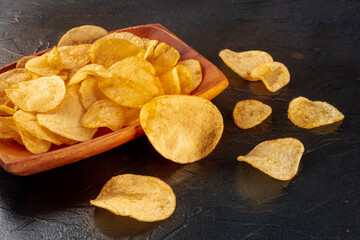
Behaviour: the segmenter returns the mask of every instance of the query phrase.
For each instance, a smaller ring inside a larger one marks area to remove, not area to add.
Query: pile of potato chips
[[[68,145],[90,140],[101,126],[115,131],[139,121],[139,115],[141,107],[154,98],[162,95],[177,94],[189,94],[201,84],[202,74],[200,63],[192,58],[178,63],[180,56],[178,51],[166,43],[151,39],[141,38],[129,32],[117,32],[109,33],[104,29],[97,26],[87,25],[71,29],[61,38],[57,46],[40,56],[26,56],[17,62],[16,68],[0,74],[0,139],[13,139],[24,146],[32,153],[36,154],[43,153],[49,150],[52,144],[60,145],[64,144]]]

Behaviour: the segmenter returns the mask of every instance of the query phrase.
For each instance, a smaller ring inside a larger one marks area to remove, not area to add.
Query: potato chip
[[[304,147],[302,143],[298,140],[294,138],[280,138],[278,139],[266,141],[259,144],[245,156],[239,156],[237,160],[246,162],[270,176],[276,179],[283,180],[289,180],[293,178],[297,173],[300,160],[304,151]]]
[[[201,84],[203,76],[202,75],[202,71],[201,66],[199,61],[194,59],[188,59],[178,63],[178,65],[182,65],[186,67],[191,71],[193,78],[193,84],[192,88],[190,92],[191,92],[194,90]]]
[[[153,64],[156,70],[156,75],[161,75],[171,70],[176,64],[180,56],[179,52],[175,49],[167,44],[163,42],[162,42],[158,44],[154,50],[153,54],[151,54],[148,58],[148,59],[152,65]]]
[[[146,38],[141,38],[144,44],[145,51],[144,58],[145,59],[147,59],[153,52],[155,47],[158,43],[158,41],[157,40],[153,40]]]
[[[12,139],[20,136],[19,135],[19,134],[10,127],[7,125],[0,119],[0,139]]]
[[[242,100],[244,101],[239,101],[235,106],[233,111],[233,115],[234,121],[237,126],[242,129],[248,129],[253,127],[259,124],[267,118],[272,112],[272,108],[269,106],[259,101],[255,100]]]
[[[57,145],[61,145],[63,142],[60,140],[63,138],[55,134],[47,129],[43,127],[38,123],[37,118],[35,113],[25,112],[21,110],[18,110],[13,116],[13,118],[18,125],[18,126],[27,131],[32,135],[40,139],[42,139],[48,141]]]
[[[90,44],[94,42],[96,40],[106,35],[107,35],[108,32],[104,29],[98,26],[88,25],[83,25],[85,26],[76,27],[71,29],[65,34],[62,37],[57,45],[58,47],[63,46],[69,45]]]
[[[251,77],[251,71],[257,66],[261,64],[266,63],[273,62],[272,57],[268,53],[261,51],[253,50],[255,51],[235,52],[228,49],[220,51],[219,55],[226,65],[232,69],[236,73],[243,78],[250,81],[254,81],[258,80]]]
[[[265,86],[269,91],[274,92],[278,91],[280,89],[289,83],[290,79],[290,74],[288,70],[284,64],[277,62],[270,62],[272,63],[267,63],[261,64],[255,67],[251,72],[251,77],[254,79],[262,80]]]
[[[176,68],[178,74],[180,86],[181,92],[181,94],[190,94],[193,89],[193,77],[191,71],[186,67],[182,65],[178,65],[174,68]]]
[[[28,70],[36,74],[43,76],[49,76],[58,74],[63,67],[61,57],[56,47],[55,46],[52,50],[40,56],[31,59],[26,62],[25,67]]]
[[[97,79],[89,76],[88,75],[81,83],[79,91],[80,99],[83,106],[87,109],[95,102],[102,99],[105,99],[106,97],[100,90],[98,87],[97,83]]]
[[[132,124],[140,122],[139,121],[140,108],[130,108],[124,107],[124,115],[125,119],[124,126],[132,125]]]
[[[129,32],[114,32],[105,36],[100,39],[96,40],[99,41],[100,41],[104,39],[115,39],[113,38],[126,40],[128,41],[135,46],[139,48],[144,48],[144,43],[141,38]]]
[[[176,197],[171,187],[161,180],[154,177],[129,174],[124,174],[113,177],[105,184],[97,198],[95,200],[91,200],[90,203],[98,207],[104,208],[117,215],[128,216],[143,222],[152,222],[166,219],[172,215],[175,210],[176,204]]]
[[[27,61],[38,56],[33,55],[28,55],[30,56],[25,56],[17,61],[16,66],[16,68],[25,68],[25,63],[26,65]]]
[[[58,51],[60,55],[63,65],[63,69],[67,69],[80,68],[84,66],[90,62],[90,53],[92,48],[92,44],[83,44],[79,45],[63,46],[58,48]]]
[[[164,93],[169,95],[172,94],[179,94],[181,93],[180,82],[178,72],[176,68],[174,67],[173,69],[166,73],[160,76],[159,78],[161,82],[162,86],[164,90]]]
[[[113,78],[109,79],[98,79],[98,86],[102,93],[110,99],[122,106],[134,108],[140,107],[155,97],[164,93],[159,79],[154,76],[155,69],[149,62],[142,58],[134,56],[117,62],[108,69],[113,74]]]
[[[9,85],[10,86],[15,84],[33,79],[33,75],[29,71],[24,68],[16,68],[7,71],[1,74],[0,75],[0,81],[5,83]]]
[[[337,109],[333,106],[328,103],[320,101],[312,101],[304,97],[297,97],[290,102],[288,110],[288,117],[294,125],[302,128],[309,129],[329,124],[340,121],[344,119],[344,115]]]
[[[194,96],[182,95],[167,95],[155,98],[151,101],[143,106],[140,113],[140,122],[142,127],[150,142],[159,153],[166,158],[175,162],[184,164],[197,161],[207,156],[215,148],[221,137],[224,125],[222,116],[218,109],[209,100]]]
[[[92,63],[101,64],[108,68],[115,63],[128,57],[134,56],[143,57],[145,52],[146,51],[142,48],[137,47],[128,41],[122,39],[118,39],[114,38],[115,39],[104,39],[96,42],[93,46],[93,50],[91,56]]]
[[[0,115],[2,116],[6,116],[13,115],[17,110],[16,108],[12,108],[4,104],[2,105],[0,105]]]
[[[104,99],[94,102],[89,108],[82,118],[81,122],[82,126],[90,128],[107,127],[111,129],[112,131],[116,131],[122,128],[124,124],[125,120],[124,108],[108,99]]]
[[[10,87],[10,88],[5,90],[7,94],[11,101],[23,111],[47,112],[53,109],[59,105],[64,98],[66,90],[64,82],[60,77],[56,76],[49,77],[42,77],[37,79],[19,83]]]
[[[89,76],[96,76],[102,78],[110,78],[112,77],[112,73],[105,68],[104,66],[97,64],[88,64],[78,70],[71,78],[68,84],[70,86],[78,83],[82,81],[88,77]]]
[[[18,124],[14,121],[13,117],[0,117],[0,121],[8,126],[18,133],[21,137],[21,140],[16,138],[14,138],[16,141],[24,145],[28,151],[29,151],[34,154],[38,154],[46,152],[50,149],[51,145],[51,143],[45,140],[40,139],[30,134],[29,132],[22,128],[18,126]]]
[[[86,109],[82,106],[78,92],[79,88],[76,84],[67,89],[65,97],[61,103],[57,108],[50,112],[46,113],[41,113],[37,114],[37,118],[40,125],[59,135],[69,139],[81,142],[90,140],[94,135],[98,129],[90,128],[86,128],[81,125],[81,120],[86,111]]]

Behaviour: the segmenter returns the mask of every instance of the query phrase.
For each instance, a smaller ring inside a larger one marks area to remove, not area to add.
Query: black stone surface
[[[224,92],[213,100],[223,114],[225,126],[223,137],[214,152],[199,162],[186,165],[179,165],[163,159],[152,147],[145,136],[105,153],[56,169],[26,177],[17,177],[0,170],[0,238],[12,240],[23,239],[263,239],[360,239],[360,233],[360,32],[360,2],[347,0],[294,1],[290,0],[270,1],[253,0],[237,1],[110,1],[38,0],[28,1],[2,0],[0,6],[0,65],[5,65],[22,57],[54,46],[62,35],[70,28],[86,24],[98,25],[110,30],[144,24],[161,23],[220,68],[229,79],[230,85]],[[93,207],[88,202],[96,197],[104,183],[113,176],[123,173],[133,173],[159,177],[172,187],[177,197],[177,207],[175,212],[168,220],[154,223],[141,223],[126,217],[116,216],[104,210]],[[306,149],[301,161],[299,173],[292,181],[284,182],[275,180],[246,164],[237,161],[235,157],[245,154],[260,142],[280,137],[295,137],[302,141]],[[269,93],[261,83],[245,81],[229,69],[218,56],[219,51],[225,48],[240,51],[257,49],[267,51],[277,61],[284,63],[291,73],[291,83],[276,93]],[[345,114],[345,119],[342,123],[310,131],[295,127],[287,118],[288,101],[298,96],[329,102]],[[236,127],[232,119],[232,111],[237,101],[251,98],[260,100],[274,108],[271,118],[257,128],[244,131]]]

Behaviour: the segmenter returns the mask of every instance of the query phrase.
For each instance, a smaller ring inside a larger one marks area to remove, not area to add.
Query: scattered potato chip
[[[82,81],[88,77],[89,76],[96,76],[102,78],[112,78],[112,73],[105,68],[104,66],[97,64],[88,64],[78,70],[71,78],[68,84],[70,86],[78,83]]]
[[[63,67],[61,57],[56,47],[55,46],[52,50],[40,56],[31,59],[26,62],[25,67],[28,70],[36,74],[43,76],[49,76],[58,74]]]
[[[288,110],[288,117],[294,125],[302,128],[309,129],[329,124],[334,123],[340,121],[344,119],[344,115],[337,109],[333,106],[325,102],[319,101],[312,101],[304,97],[297,97],[290,102]]]
[[[67,89],[65,97],[59,106],[53,111],[46,113],[41,113],[37,114],[37,118],[40,125],[59,135],[69,139],[81,142],[90,140],[94,135],[98,129],[90,128],[86,128],[81,125],[81,120],[86,111],[86,109],[82,106],[78,92],[79,88],[76,84]]]
[[[304,151],[304,147],[302,143],[298,140],[294,138],[278,138],[280,139],[271,140],[263,142],[259,144],[245,156],[239,156],[237,160],[246,162],[265,173],[274,178],[281,180],[289,180],[293,178],[297,173],[300,160]]]
[[[15,84],[33,79],[33,75],[27,70],[24,68],[14,68],[16,69],[12,69],[0,74],[0,82],[3,82],[9,85],[10,86]]]
[[[23,111],[47,112],[53,109],[59,105],[63,99],[65,95],[66,90],[64,82],[60,77],[56,76],[52,76],[50,77],[42,77],[37,79],[19,83],[10,87],[10,88],[5,90],[7,94],[11,101]]]
[[[92,46],[91,44],[83,44],[79,45],[63,46],[58,48],[58,51],[60,55],[63,65],[63,69],[69,69],[80,68],[84,66],[90,62],[90,54]]]
[[[124,108],[108,99],[104,99],[94,102],[89,108],[82,118],[81,122],[82,126],[90,128],[107,127],[111,129],[112,131],[116,131],[122,128],[124,124],[125,120]]]
[[[250,81],[254,81],[258,80],[251,77],[251,71],[257,66],[261,64],[266,63],[273,62],[272,57],[268,53],[261,51],[253,50],[255,51],[235,52],[228,49],[220,51],[219,55],[227,66],[229,67],[236,73],[243,78]]]
[[[272,112],[272,108],[269,106],[259,101],[255,100],[242,100],[244,101],[239,101],[235,106],[233,111],[233,115],[234,121],[237,126],[242,129],[248,129],[253,127],[259,124],[267,118]]]
[[[221,137],[223,130],[223,119],[221,114],[217,108],[208,100],[196,96],[178,95],[167,95],[155,98],[143,106],[140,113],[140,122],[142,127],[150,142],[159,153],[166,158],[175,162],[184,164],[197,161],[207,156],[215,148]]]
[[[270,62],[272,63],[267,63],[261,64],[255,67],[251,72],[251,76],[253,79],[262,80],[265,86],[269,91],[274,92],[278,91],[280,89],[289,83],[290,79],[290,74],[288,70],[284,64],[277,62]]]
[[[146,51],[142,48],[137,47],[128,41],[121,39],[114,38],[112,39],[105,39],[98,41],[94,43],[92,52],[91,57],[92,63],[101,64],[108,68],[115,63],[126,58],[133,56],[143,57],[145,52]]]
[[[175,49],[167,44],[163,42],[162,42],[158,44],[154,50],[153,54],[150,55],[147,60],[149,60],[151,64],[153,64],[156,70],[156,75],[161,75],[171,70],[176,64],[180,56],[179,52]]]
[[[16,68],[25,68],[25,63],[26,65],[27,61],[33,58],[37,57],[38,56],[30,55],[29,56],[25,56],[17,61],[16,66]]]
[[[203,76],[202,75],[202,71],[201,66],[199,61],[194,59],[186,59],[188,60],[184,60],[178,63],[180,65],[182,65],[186,67],[191,71],[193,78],[193,84],[192,88],[190,92],[191,92],[194,90],[201,84]]]
[[[149,62],[142,58],[134,56],[117,62],[108,69],[113,74],[113,78],[105,79],[99,79],[98,86],[102,93],[110,99],[122,106],[135,108],[140,107],[153,98],[162,94],[163,90],[159,79],[154,75],[155,69]]]
[[[98,26],[89,25],[85,25],[83,26],[77,27],[70,29],[67,33],[63,35],[59,42],[57,46],[60,47],[60,46],[73,45],[86,44],[90,44],[94,42],[96,40],[106,35],[107,35],[108,32],[104,29]]]
[[[143,222],[152,222],[166,219],[172,215],[175,210],[176,204],[176,197],[171,187],[161,180],[154,177],[129,174],[122,174],[124,175],[119,175],[112,178],[105,184],[97,198],[95,200],[91,200],[90,203],[98,207],[104,208],[117,215],[128,216]]]
[[[142,38],[142,42],[143,40],[145,50],[144,59],[147,59],[153,52],[155,47],[158,43],[158,41],[157,40],[153,40],[146,38]]]
[[[81,83],[79,91],[80,97],[81,102],[83,106],[87,109],[95,102],[102,99],[105,99],[106,97],[100,90],[98,87],[97,81],[98,80],[94,78],[89,76],[88,75]]]
[[[178,72],[176,68],[174,67],[173,69],[166,73],[160,76],[159,78],[163,87],[164,91],[164,93],[168,95],[173,94],[179,94],[181,93],[180,82]]]
[[[135,46],[139,48],[144,48],[144,43],[141,38],[129,32],[114,32],[109,34],[97,40],[98,41],[100,41],[104,39],[114,39],[114,38],[126,40],[128,41]]]
[[[180,65],[178,65],[174,68],[176,68],[178,74],[180,86],[181,92],[181,94],[190,94],[193,89],[193,77],[191,72],[186,66]]]

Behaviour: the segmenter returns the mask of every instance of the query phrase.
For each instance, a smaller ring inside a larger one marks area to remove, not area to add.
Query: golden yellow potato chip
[[[184,164],[197,161],[205,157],[212,152],[219,141],[223,131],[223,119],[221,114],[217,108],[209,100],[194,96],[182,95],[167,95],[155,98],[143,106],[140,113],[140,122],[142,127],[150,142],[159,153],[166,158],[175,162]]]
[[[51,145],[51,143],[45,140],[40,139],[34,136],[24,129],[18,126],[18,124],[14,121],[13,117],[0,117],[0,121],[1,121],[9,127],[13,129],[15,131],[20,135],[21,139],[22,140],[15,138],[13,139],[24,145],[28,151],[29,151],[34,154],[38,154],[46,152],[50,149]]]
[[[86,111],[86,110],[82,105],[80,101],[79,92],[78,94],[79,88],[76,84],[67,89],[65,97],[61,103],[57,108],[50,112],[46,113],[41,113],[37,114],[37,118],[40,125],[59,135],[69,139],[81,142],[90,140],[94,135],[98,129],[90,128],[86,128],[81,125],[81,120]]]
[[[137,47],[128,41],[121,39],[114,38],[110,39],[105,39],[98,41],[94,43],[92,52],[91,57],[92,63],[101,64],[108,68],[115,63],[128,57],[134,56],[143,57],[145,52],[144,48]]]
[[[95,102],[102,99],[105,99],[106,97],[100,90],[98,87],[97,83],[97,79],[89,76],[88,75],[81,83],[79,91],[80,97],[81,102],[83,106],[87,109]]]
[[[251,77],[251,71],[257,66],[261,64],[266,63],[273,62],[272,57],[267,53],[262,51],[252,50],[254,51],[236,52],[227,49],[220,51],[219,55],[226,65],[232,69],[236,73],[243,78],[250,81],[254,81],[258,80]]]
[[[42,139],[55,144],[60,146],[63,142],[61,141],[62,139],[63,138],[50,131],[47,128],[43,127],[38,123],[36,114],[35,113],[25,112],[21,110],[14,112],[13,118],[15,122],[16,122],[18,126],[27,131],[32,135],[40,139]]]
[[[9,84],[6,83],[0,80],[0,104],[4,104],[2,103],[6,102],[7,98],[6,100],[7,96],[5,90],[9,88]]]
[[[67,69],[80,68],[84,66],[90,62],[90,54],[92,46],[91,44],[83,44],[79,45],[63,46],[58,48],[58,51],[60,55],[63,65],[63,69]]]
[[[90,44],[94,42],[96,40],[106,35],[107,35],[108,32],[104,29],[98,26],[88,25],[83,25],[85,26],[76,27],[71,29],[65,34],[64,34],[60,40],[57,45],[58,47],[63,46],[69,45]]]
[[[7,71],[1,74],[0,75],[0,82],[3,82],[9,85],[10,86],[15,84],[33,79],[33,75],[29,71],[24,68],[16,68]]]
[[[126,40],[128,41],[135,46],[139,48],[144,48],[144,43],[141,38],[129,32],[113,32],[97,40],[98,41],[100,41],[104,39],[114,39],[114,38]]]
[[[103,66],[99,64],[88,64],[78,70],[71,78],[68,84],[70,86],[78,83],[82,81],[88,77],[89,76],[96,76],[102,78],[112,78],[112,73],[109,71]]]
[[[166,219],[172,215],[175,210],[176,204],[176,197],[171,187],[161,180],[154,177],[129,174],[124,174],[113,177],[105,184],[97,198],[95,200],[91,200],[90,203],[98,207],[104,208],[117,215],[128,216],[143,222],[152,222]]]
[[[19,134],[6,124],[0,119],[0,139],[13,139],[17,137],[20,137]]]
[[[277,62],[270,62],[272,63],[267,63],[261,64],[255,67],[251,72],[251,77],[254,79],[258,80],[262,80],[265,86],[269,91],[274,92],[278,91],[280,89],[289,83],[290,79],[290,74],[288,70],[284,64]]]
[[[237,126],[242,129],[248,129],[253,127],[259,124],[267,118],[272,112],[272,108],[269,106],[259,101],[255,100],[242,100],[244,101],[239,101],[235,106],[233,111],[233,115],[234,121]]]
[[[125,115],[123,107],[107,99],[103,99],[95,102],[89,107],[87,111],[82,118],[81,122],[82,126],[90,128],[107,127],[111,129],[112,131],[116,131],[122,128],[124,124],[125,120]]]
[[[344,119],[344,115],[337,109],[333,106],[328,103],[320,101],[312,101],[304,97],[297,97],[290,102],[288,110],[288,117],[294,125],[302,128],[309,129],[329,124],[340,121]]]
[[[190,94],[193,89],[193,77],[191,71],[186,67],[182,65],[178,65],[174,68],[176,68],[178,75],[180,84],[181,94],[186,94],[184,95]]]
[[[46,53],[42,55],[31,59],[26,62],[25,67],[28,70],[36,74],[43,76],[49,76],[58,74],[63,67],[61,57],[57,49],[57,47],[54,47],[51,51]]]
[[[33,58],[37,57],[38,56],[31,55],[29,56],[25,56],[17,61],[16,66],[16,68],[25,68],[25,63],[26,65],[27,61]]]
[[[140,57],[133,56],[117,62],[108,69],[113,74],[113,78],[104,79],[106,78],[98,79],[98,86],[102,93],[110,99],[122,106],[134,108],[140,107],[153,98],[162,94],[163,90],[159,79],[153,74],[155,71],[154,67],[147,61]]]
[[[6,116],[13,115],[17,110],[16,108],[12,108],[4,104],[2,105],[0,105],[0,115],[2,116]]]
[[[19,83],[11,86],[10,88],[5,90],[7,94],[11,101],[23,111],[38,112],[47,112],[53,109],[59,105],[64,98],[66,90],[64,82],[60,77],[56,76],[52,76],[50,77],[42,77],[37,79]]]
[[[144,45],[145,50],[144,59],[147,59],[153,52],[155,48],[155,47],[158,43],[158,41],[157,40],[153,40],[146,38],[141,38],[144,44]]]
[[[193,78],[193,84],[192,88],[190,92],[191,92],[194,90],[201,84],[203,76],[202,75],[202,71],[201,66],[199,61],[194,59],[188,59],[177,63],[180,65],[182,65],[186,67],[191,71]]]
[[[139,121],[140,108],[130,108],[124,107],[124,115],[125,119],[124,126],[127,126],[136,123],[140,122]]]
[[[158,44],[154,50],[153,54],[152,54],[147,58],[150,62],[150,63],[154,65],[156,72],[157,75],[161,75],[171,70],[176,64],[180,56],[179,52],[175,49],[167,44],[163,42],[162,42]]]
[[[278,138],[280,139],[271,140],[263,142],[259,144],[245,156],[239,156],[237,160],[246,162],[270,176],[277,179],[282,180],[289,180],[293,178],[297,173],[300,160],[304,151],[304,147],[302,143],[298,140],[294,138]]]
[[[168,72],[164,74],[159,77],[161,83],[164,90],[164,93],[169,95],[172,94],[179,94],[181,93],[180,82],[178,72],[176,68],[174,67],[173,69]]]

